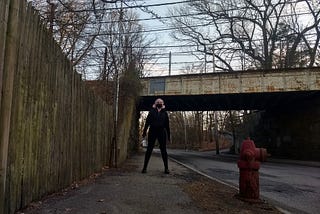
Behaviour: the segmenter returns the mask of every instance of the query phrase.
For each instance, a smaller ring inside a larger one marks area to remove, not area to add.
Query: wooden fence
[[[0,0],[0,91],[0,101],[1,105],[0,114],[0,213],[12,213],[47,194],[57,191],[69,185],[73,182],[84,178],[97,171],[101,171],[102,167],[108,164],[109,160],[113,130],[112,108],[85,86],[80,75],[74,72],[70,62],[64,55],[45,27],[41,22],[38,13],[24,0]],[[126,151],[122,151],[121,157],[126,157]]]

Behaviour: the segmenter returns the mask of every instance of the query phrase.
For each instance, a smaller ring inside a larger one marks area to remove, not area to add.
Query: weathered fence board
[[[9,4],[9,0],[3,0],[1,1],[0,2],[0,102],[1,104],[2,91],[3,77],[4,61],[5,47],[5,43],[7,28],[8,18]]]
[[[9,141],[10,125],[11,115],[11,109],[13,97],[13,91],[14,73],[16,66],[17,62],[19,38],[18,30],[19,24],[19,5],[20,1],[14,0],[9,4],[9,9],[8,22],[4,46],[5,46],[4,56],[2,88],[2,95],[0,109],[0,207],[4,207],[4,202],[6,199],[5,195],[6,191],[7,183],[6,179],[7,175],[7,165],[8,161]],[[4,48],[0,47],[0,51]]]
[[[23,107],[23,98],[24,94],[23,85],[20,80],[23,75],[25,71],[24,68],[26,64],[26,60],[24,54],[24,50],[28,48],[29,44],[25,43],[25,37],[28,37],[28,22],[31,20],[27,16],[27,11],[23,10],[20,10],[19,21],[18,29],[21,29],[21,35],[25,36],[20,36],[18,44],[18,59],[16,63],[17,66],[14,75],[13,100],[12,98],[13,105],[12,108],[12,116],[10,126],[11,124],[10,130],[15,130],[14,132],[10,131],[10,142],[12,138],[15,143],[14,146],[9,146],[8,163],[9,164],[7,177],[10,178],[8,184],[7,190],[13,195],[13,200],[10,200],[10,210],[17,209],[24,199],[25,198],[19,197],[23,190],[21,185],[17,185],[17,183],[23,181],[24,161],[24,150],[25,146],[23,138],[24,131],[22,125],[24,121],[22,121]],[[24,2],[21,2],[21,7],[25,7]],[[21,24],[25,21],[25,25]]]

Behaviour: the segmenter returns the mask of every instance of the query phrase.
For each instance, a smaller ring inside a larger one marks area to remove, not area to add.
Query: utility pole
[[[217,112],[214,112],[214,138],[216,145],[216,154],[218,155],[220,154],[219,141],[218,126],[218,119]]]
[[[169,76],[171,76],[171,50],[169,53]]]
[[[241,70],[245,70],[246,68],[246,61],[245,56],[246,58],[245,54],[245,50],[243,53],[243,69]]]
[[[103,68],[102,79],[103,81],[107,81],[107,66],[108,54],[108,50],[107,46],[105,47],[104,56]]]
[[[204,48],[204,73],[207,73],[207,58],[206,45]]]
[[[120,83],[119,79],[120,75],[119,72],[121,68],[120,67],[122,63],[119,63],[119,64],[115,70],[115,87],[114,106],[114,132],[112,153],[113,153],[114,158],[112,158],[112,164],[113,164],[115,168],[117,168],[118,162],[118,155],[120,148],[118,148],[118,125],[119,99]],[[123,25],[122,27],[123,19],[123,4],[122,0],[121,1],[119,19],[119,46],[119,62],[122,57],[122,41]]]
[[[243,51],[242,58],[242,70],[243,72],[246,68],[246,56],[245,52],[246,50],[244,46],[243,45],[242,53]]]
[[[214,48],[214,43],[212,46],[212,54],[213,68],[213,73],[215,73],[215,61]]]
[[[184,136],[185,150],[186,152],[188,150],[187,145],[187,124],[185,111],[183,115],[184,127]]]

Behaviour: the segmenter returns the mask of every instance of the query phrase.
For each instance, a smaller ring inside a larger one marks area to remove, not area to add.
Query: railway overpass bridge
[[[301,105],[308,100],[315,99],[320,97],[320,67],[314,68],[291,69],[271,70],[257,70],[230,72],[194,74],[172,76],[150,77],[142,78],[141,81],[143,87],[141,97],[140,110],[149,110],[156,98],[160,97],[164,99],[167,110],[172,111],[218,110],[257,110],[277,108],[281,107],[288,108]]]
[[[141,78],[141,82],[143,86],[140,102],[139,110],[149,110],[156,98],[160,97],[164,99],[167,111],[201,111],[209,110],[213,111],[220,110],[263,110],[255,112],[257,120],[251,124],[246,124],[246,133],[253,138],[258,146],[267,148],[269,153],[275,156],[280,156],[297,159],[307,159],[320,161],[320,67],[316,68],[289,69],[277,70],[261,70],[243,71],[223,73],[213,73],[170,76]],[[239,143],[243,138],[239,137]]]

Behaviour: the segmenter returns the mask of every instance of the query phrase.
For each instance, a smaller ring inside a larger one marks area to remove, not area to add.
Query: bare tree
[[[145,36],[141,32],[143,26],[137,22],[137,15],[120,7],[119,3],[126,3],[123,1],[94,0],[90,1],[80,0],[46,0],[45,2],[41,0],[31,0],[33,4],[40,12],[44,21],[47,23],[49,31],[52,33],[57,42],[70,60],[78,72],[90,75],[90,79],[98,77],[100,79],[107,80],[114,77],[114,75],[122,72],[128,69],[129,65],[135,62],[135,68],[141,71],[143,68],[145,60],[148,60],[146,53],[146,47],[154,41],[147,41]]]
[[[242,1],[234,0],[216,1],[200,0],[195,1],[176,9],[171,12],[174,16],[171,23],[177,30],[171,35],[176,39],[197,45],[197,51],[212,55],[214,54],[216,67],[226,71],[233,71],[241,65],[242,69],[253,69],[260,68],[267,69],[279,67],[279,57],[283,58],[283,67],[294,67],[301,64],[299,60],[296,56],[299,52],[303,53],[305,62],[302,66],[314,66],[319,55],[319,43],[320,35],[319,31],[320,15],[320,3],[316,1],[302,0],[298,1],[294,0],[246,0]]]
[[[46,2],[39,0],[32,0],[33,5],[39,10],[44,22],[46,22],[50,33],[52,33],[58,44],[77,70],[79,72],[85,74],[85,68],[90,61],[87,58],[92,50],[96,38],[100,31],[101,27],[100,23],[93,23],[94,16],[93,15],[91,5],[86,3],[85,1],[69,0],[46,0]]]
[[[120,8],[119,11],[115,11],[109,14],[105,14],[104,21],[102,25],[102,32],[96,42],[100,46],[104,47],[104,52],[100,53],[97,51],[98,55],[97,59],[104,59],[103,68],[100,73],[100,79],[108,80],[111,76],[112,78],[116,72],[121,73],[128,70],[129,64],[134,62],[141,75],[144,66],[144,62],[147,50],[146,51],[146,47],[153,41],[146,40],[144,35],[141,33],[142,29],[142,25],[137,22],[137,18],[136,14],[126,10],[120,11]],[[103,53],[103,58],[98,56]]]

